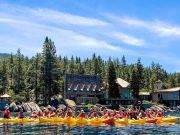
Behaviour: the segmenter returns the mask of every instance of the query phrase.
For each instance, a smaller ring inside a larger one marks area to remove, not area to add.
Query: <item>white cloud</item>
[[[141,39],[128,35],[127,35],[123,33],[117,32],[118,33],[114,33],[110,34],[111,36],[118,39],[122,42],[133,46],[144,46],[145,45],[145,41]]]
[[[18,42],[21,44],[17,47],[19,47],[23,48],[27,50],[28,49],[34,52],[34,50],[38,47],[33,47],[30,43],[27,44],[26,42],[31,42],[32,38],[34,38],[34,40],[39,39],[47,35],[53,38],[53,39],[57,45],[58,49],[60,49],[66,51],[70,50],[70,51],[74,50],[83,51],[83,50],[87,52],[89,50],[92,52],[98,52],[106,53],[117,52],[117,53],[121,52],[125,52],[126,50],[108,43],[104,40],[99,40],[95,38],[91,37],[88,37],[79,33],[75,32],[71,30],[67,30],[60,28],[43,24],[39,24],[32,22],[21,20],[17,20],[9,18],[0,18],[0,23],[5,23],[3,24],[9,25],[19,32],[22,34],[21,37],[17,38],[18,41],[13,40],[13,42]],[[37,42],[33,42],[33,44],[38,45]],[[26,46],[27,47],[23,47],[22,44],[25,44]],[[41,50],[38,48],[37,51]],[[33,48],[34,49],[29,49],[31,48]]]
[[[0,4],[0,11],[1,11],[0,15],[6,17],[8,16],[12,18],[26,19],[30,20],[34,19],[34,21],[40,21],[57,24],[61,24],[68,25],[66,24],[81,26],[105,26],[110,25],[106,22],[98,19],[87,17],[85,17],[77,15],[64,12],[43,8],[32,8],[21,6],[15,6]]]
[[[108,15],[108,17],[116,21],[126,24],[130,26],[138,27],[146,29],[159,35],[160,36],[173,36],[180,37],[180,26],[174,26],[165,22],[157,20],[151,21],[146,21],[138,19],[127,17],[119,17],[112,15]]]

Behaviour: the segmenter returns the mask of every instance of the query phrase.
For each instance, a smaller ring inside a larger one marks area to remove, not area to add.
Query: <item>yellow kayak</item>
[[[63,122],[64,119],[59,117],[52,118],[54,119],[54,122]]]
[[[145,124],[146,122],[146,120],[144,119],[139,119],[135,120],[128,120],[128,123],[131,124]]]
[[[54,119],[52,118],[39,118],[39,122],[42,123],[54,122]]]
[[[104,119],[98,118],[91,118],[93,119],[89,119],[89,123],[94,124],[101,124],[102,123]]]
[[[66,124],[71,124],[76,123],[76,119],[72,117],[67,117],[63,119],[63,122]]]
[[[16,118],[7,119],[5,118],[1,118],[0,121],[1,123],[5,123],[8,122],[6,123],[10,122],[17,123],[21,121],[20,119]]]
[[[76,124],[81,124],[79,125],[83,124],[81,125],[85,124],[84,125],[88,123],[88,120],[85,118],[77,118],[76,120]]]
[[[3,123],[21,123],[34,122],[39,122],[39,119],[23,118],[22,119],[16,118],[9,118],[11,119],[0,118],[0,122]]]
[[[163,118],[158,118],[158,122],[161,123],[177,123],[178,121],[178,117],[165,117]]]
[[[115,122],[117,124],[127,124],[128,123],[128,119],[116,119]]]

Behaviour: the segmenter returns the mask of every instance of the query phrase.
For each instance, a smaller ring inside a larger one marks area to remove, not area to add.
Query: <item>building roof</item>
[[[129,87],[130,83],[129,83],[126,81],[120,78],[117,78],[117,82],[122,88],[126,88]]]
[[[180,87],[174,87],[176,88],[171,88],[167,89],[157,90],[157,92],[173,92],[180,91]]]
[[[150,95],[150,92],[139,92],[139,95],[148,95],[146,96]]]

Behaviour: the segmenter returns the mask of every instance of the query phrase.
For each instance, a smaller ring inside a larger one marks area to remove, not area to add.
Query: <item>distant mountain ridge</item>
[[[0,53],[0,60],[6,58],[10,57],[11,55],[12,54],[4,53]]]

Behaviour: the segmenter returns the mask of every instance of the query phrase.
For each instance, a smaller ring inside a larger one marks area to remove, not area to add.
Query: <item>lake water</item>
[[[87,135],[94,134],[94,135],[99,134],[105,134],[114,135],[118,134],[127,135],[133,135],[142,134],[140,135],[149,134],[155,134],[153,135],[162,134],[180,134],[180,125],[178,124],[168,124],[158,125],[152,124],[138,125],[118,126],[113,127],[109,126],[92,126],[88,125],[84,127],[76,126],[72,126],[57,124],[56,125],[50,124],[29,124],[25,125],[21,124],[2,124],[0,127],[1,134],[7,135],[10,134],[22,134],[29,135],[33,134],[44,135],[66,134],[70,135],[81,134]]]
[[[180,134],[180,124],[169,124],[165,123],[160,125],[153,124],[137,125],[117,126],[112,127],[110,126],[93,126],[89,125],[85,126],[72,125],[54,124],[37,124],[29,123],[27,124],[1,124],[0,127],[0,134],[8,135],[15,134],[20,134],[31,135],[35,134],[40,135],[52,135],[59,134],[74,135],[78,134],[87,135],[95,134],[94,135],[98,134],[117,135],[134,135],[141,134],[139,135],[150,134],[155,134],[153,135],[162,134],[171,134],[175,135],[176,134]],[[177,113],[173,115],[180,116],[179,113]]]

